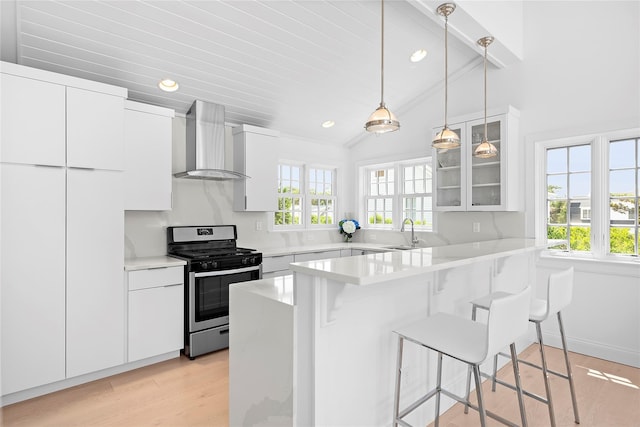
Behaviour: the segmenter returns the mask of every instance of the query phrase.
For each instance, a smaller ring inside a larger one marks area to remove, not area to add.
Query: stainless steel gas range
[[[229,284],[262,278],[262,254],[253,249],[236,247],[237,234],[236,225],[216,225],[214,226],[176,226],[167,228],[167,251],[169,255],[186,260],[185,273],[185,355],[192,359],[199,355],[228,347],[229,321]]]

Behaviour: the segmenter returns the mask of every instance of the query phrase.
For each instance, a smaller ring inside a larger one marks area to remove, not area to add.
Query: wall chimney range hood
[[[174,174],[178,178],[185,178],[209,180],[232,180],[250,178],[243,174],[225,169],[225,107],[221,105],[195,100],[186,115],[186,171]]]

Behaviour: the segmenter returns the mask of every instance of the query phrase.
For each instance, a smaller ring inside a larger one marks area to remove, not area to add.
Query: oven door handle
[[[209,272],[202,272],[194,273],[195,278],[205,277],[218,276],[234,274],[238,273],[255,271],[260,270],[261,266],[250,266],[252,267],[239,268],[235,269],[215,271]]]

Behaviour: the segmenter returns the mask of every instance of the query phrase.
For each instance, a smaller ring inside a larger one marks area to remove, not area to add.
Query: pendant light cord
[[[448,107],[448,13],[445,17],[445,100],[444,123],[444,128],[447,129],[448,127],[447,115]]]
[[[380,106],[383,107],[384,105],[384,0],[382,0],[381,3],[381,101]]]
[[[485,141],[488,141],[487,120],[487,52],[488,44],[485,44],[484,49],[484,137]]]

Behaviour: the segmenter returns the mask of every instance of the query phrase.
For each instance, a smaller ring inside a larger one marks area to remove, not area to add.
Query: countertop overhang
[[[487,260],[543,249],[547,247],[546,242],[534,239],[512,238],[459,244],[399,251],[393,251],[374,254],[294,263],[290,264],[290,268],[293,272],[310,275],[356,285],[369,285],[470,264],[478,261]]]

